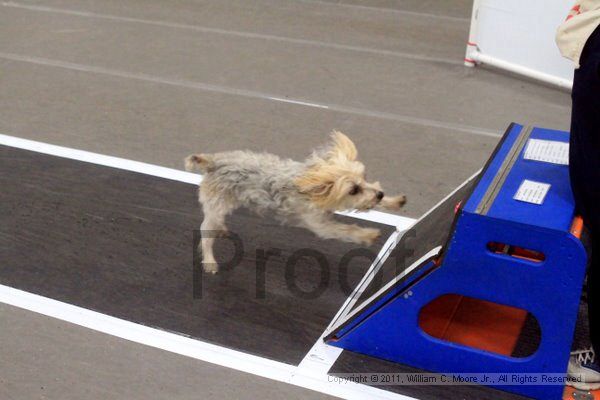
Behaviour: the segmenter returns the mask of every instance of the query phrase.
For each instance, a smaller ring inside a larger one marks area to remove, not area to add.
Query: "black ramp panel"
[[[228,227],[243,243],[244,250],[239,264],[214,276],[199,273],[194,284],[194,230],[199,227],[202,217],[196,198],[197,188],[193,185],[117,169],[0,146],[0,183],[2,200],[0,204],[0,283],[9,286],[138,323],[178,333],[279,361],[297,364],[309,350],[346,299],[350,288],[357,284],[371,263],[364,256],[353,258],[345,268],[340,268],[340,260],[357,246],[339,241],[319,239],[306,230],[282,226],[268,216],[262,218],[243,210],[228,218]],[[368,250],[373,258],[393,228],[341,217],[348,222],[380,227],[385,235]],[[231,239],[218,239],[215,250],[218,259],[229,259],[233,250]],[[257,272],[257,250],[271,255]],[[299,249],[305,249],[293,269],[285,265]],[[323,277],[328,278],[323,292],[310,296],[302,294],[317,290]],[[320,268],[314,257],[321,257],[327,265]]]
[[[414,224],[409,230],[404,233],[397,244],[367,287],[362,290],[352,310],[357,309],[364,305],[367,300],[409,267],[433,249],[439,246],[445,246],[453,227],[455,219],[455,210],[458,204],[469,196],[475,185],[478,177],[473,177],[431,210]]]

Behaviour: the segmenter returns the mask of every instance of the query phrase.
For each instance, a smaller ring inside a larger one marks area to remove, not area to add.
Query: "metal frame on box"
[[[572,88],[573,79],[567,79],[557,76],[519,64],[509,60],[505,60],[486,53],[478,46],[478,30],[480,22],[479,17],[479,13],[481,8],[482,0],[474,0],[473,3],[470,28],[464,61],[464,65],[468,67],[474,67],[480,64],[484,64],[533,79],[537,80],[569,90]]]

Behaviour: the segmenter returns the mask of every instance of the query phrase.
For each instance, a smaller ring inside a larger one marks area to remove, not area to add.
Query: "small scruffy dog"
[[[309,229],[321,238],[330,238],[367,245],[372,244],[380,234],[379,230],[336,221],[333,216],[335,211],[356,209],[362,211],[379,206],[389,209],[398,209],[406,203],[406,197],[402,195],[391,197],[385,196],[379,182],[370,183],[366,181],[364,165],[357,161],[357,151],[353,142],[341,132],[335,131],[331,133],[331,142],[325,147],[316,151],[304,162],[283,159],[271,154],[246,151],[235,151],[211,154],[197,154],[188,156],[185,160],[186,170],[199,169],[204,175],[199,190],[199,199],[205,216],[201,226],[201,232],[212,231],[226,232],[225,217],[238,207],[246,207],[259,213],[274,212],[282,222]],[[213,253],[214,238],[202,236],[201,243],[204,271],[212,273],[218,272],[218,266]]]

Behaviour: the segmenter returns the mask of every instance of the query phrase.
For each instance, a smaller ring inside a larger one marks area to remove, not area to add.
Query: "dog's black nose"
[[[382,200],[384,196],[384,192],[380,191],[378,191],[376,195],[376,197],[378,200]]]

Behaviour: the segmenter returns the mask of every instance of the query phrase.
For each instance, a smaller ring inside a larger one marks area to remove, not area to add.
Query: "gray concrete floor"
[[[260,396],[264,399],[327,399],[331,397],[286,384],[206,363],[97,332],[0,303],[1,338],[0,363],[0,398],[4,400],[45,399],[77,400],[84,399],[123,399],[132,400],[163,399],[244,399],[253,400]]]
[[[208,152],[241,148],[268,151],[300,160],[333,129],[341,129],[355,140],[370,177],[379,179],[389,192],[405,192],[410,202],[402,214],[416,218],[483,165],[507,125],[513,121],[563,129],[569,128],[570,96],[565,92],[486,68],[466,69],[462,64],[471,8],[470,0],[432,1],[410,0],[263,0],[251,1],[190,0],[158,1],[24,0],[0,5],[0,133],[2,133],[181,169],[183,157],[193,151]],[[25,371],[30,360],[14,357],[9,370]],[[34,345],[41,349],[56,345],[46,336],[36,336]],[[106,390],[132,391],[131,381],[120,381]],[[37,317],[21,312],[10,317],[23,320],[22,330]],[[20,329],[1,329],[2,341],[15,339]],[[63,343],[61,348],[64,359],[82,356]],[[277,101],[269,97],[314,103],[329,109]],[[222,384],[204,382],[201,388],[218,393]],[[173,362],[170,355],[155,355],[157,364]],[[19,385],[12,385],[8,395],[19,399]],[[195,375],[183,373],[179,378],[183,383]],[[31,370],[38,380],[46,379],[40,371]],[[91,352],[86,354],[95,362],[104,362]],[[6,350],[1,346],[0,358],[6,360]],[[93,335],[86,338],[94,343],[99,339]]]

